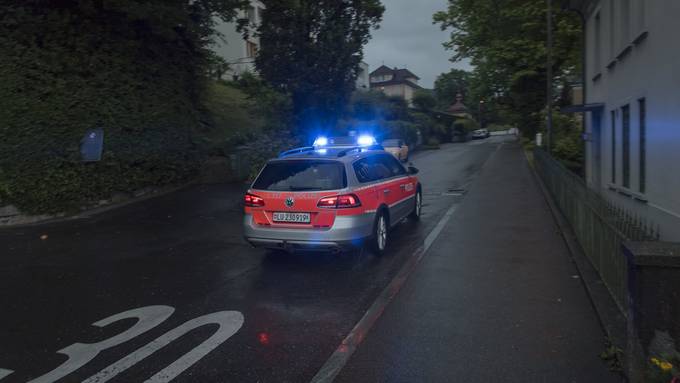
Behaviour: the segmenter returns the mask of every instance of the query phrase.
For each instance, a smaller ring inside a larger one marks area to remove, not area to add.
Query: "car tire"
[[[373,232],[370,241],[370,247],[374,254],[380,256],[384,254],[387,247],[389,243],[389,221],[387,215],[384,211],[379,211],[376,216],[373,227]]]
[[[422,192],[420,188],[419,187],[415,195],[414,208],[413,210],[408,217],[411,221],[419,221],[421,216],[422,210]]]

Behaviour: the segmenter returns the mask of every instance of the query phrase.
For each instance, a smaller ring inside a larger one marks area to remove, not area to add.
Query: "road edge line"
[[[433,229],[427,236],[422,244],[402,267],[397,274],[381,293],[358,322],[312,379],[310,383],[329,383],[333,381],[365,338],[367,334],[381,316],[387,306],[398,293],[436,239],[457,209],[458,205],[454,204],[448,210]]]

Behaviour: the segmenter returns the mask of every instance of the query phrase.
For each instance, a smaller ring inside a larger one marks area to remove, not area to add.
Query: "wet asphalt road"
[[[162,370],[176,382],[308,382],[452,204],[460,204],[482,166],[505,138],[493,137],[487,140],[444,145],[441,150],[422,152],[412,158],[425,189],[422,222],[404,222],[393,232],[390,252],[380,259],[369,252],[339,255],[317,254],[282,256],[251,248],[241,239],[242,193],[247,185],[199,185],[92,217],[51,224],[0,230],[0,382],[24,382],[52,372],[44,382],[63,375],[62,382],[84,381],[120,360],[125,361],[92,381],[144,381]],[[107,325],[93,326],[95,322],[126,311],[156,305],[141,312],[143,330],[129,336],[113,337],[141,324],[131,317]],[[222,319],[207,318],[222,324],[191,327],[193,319],[224,311]],[[73,358],[63,367],[69,351]],[[186,354],[194,360],[179,359]],[[213,334],[225,336],[215,340]]]

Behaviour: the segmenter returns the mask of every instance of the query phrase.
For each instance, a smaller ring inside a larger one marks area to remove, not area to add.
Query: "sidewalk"
[[[406,284],[388,307],[338,377],[335,382],[617,382],[621,379],[609,371],[598,355],[604,350],[604,334],[547,205],[518,144],[505,144],[488,162],[461,205]]]

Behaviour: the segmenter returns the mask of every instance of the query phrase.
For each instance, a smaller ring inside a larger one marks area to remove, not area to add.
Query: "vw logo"
[[[294,206],[294,199],[291,197],[287,197],[285,201],[285,205],[290,208]]]

